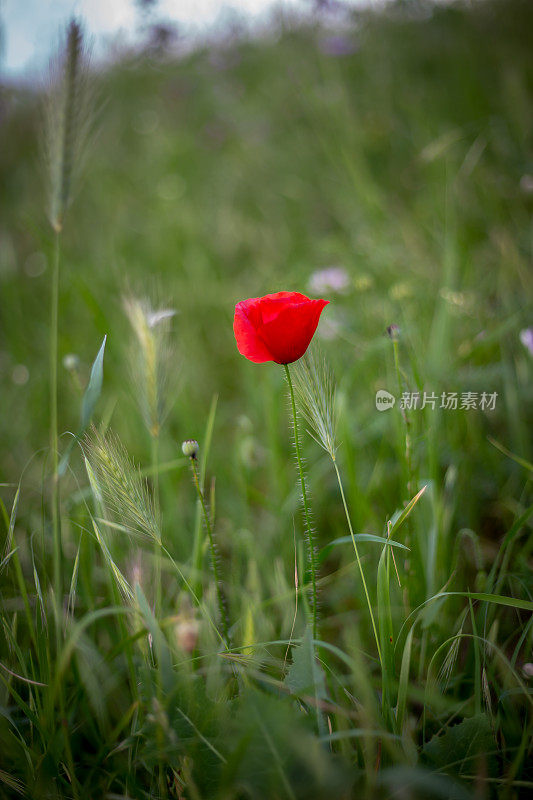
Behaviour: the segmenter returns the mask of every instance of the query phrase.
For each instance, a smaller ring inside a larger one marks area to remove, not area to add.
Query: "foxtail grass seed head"
[[[119,523],[134,533],[138,533],[160,543],[161,537],[159,519],[155,503],[147,482],[141,475],[139,468],[133,463],[124,447],[116,435],[109,433],[104,437],[94,429],[85,437],[84,446],[89,462],[96,477],[104,505],[116,518]]]
[[[199,449],[198,441],[191,439],[182,442],[182,451],[185,456],[195,460]]]
[[[336,427],[336,391],[333,376],[324,358],[316,352],[316,348],[311,348],[300,361],[293,366],[293,383],[298,402],[299,410],[309,426],[309,433],[326,452],[335,460],[335,453],[337,448],[335,431]]]
[[[145,422],[151,436],[157,438],[169,408],[170,387],[172,376],[175,372],[175,355],[171,340],[169,323],[176,313],[174,309],[153,309],[149,301],[131,297],[124,299],[124,307],[135,336],[135,342],[131,352],[132,378],[139,397],[139,403]]]
[[[82,169],[93,124],[95,107],[94,94],[89,81],[89,55],[85,45],[83,31],[79,21],[72,19],[68,26],[64,43],[51,65],[50,85],[45,106],[45,125],[44,150],[48,175],[49,217],[53,229],[58,233],[62,230],[66,213],[71,202]]]

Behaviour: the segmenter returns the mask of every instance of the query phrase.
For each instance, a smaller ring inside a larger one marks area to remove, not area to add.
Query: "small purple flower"
[[[311,275],[308,285],[309,291],[315,295],[321,295],[333,292],[339,293],[343,293],[349,288],[350,282],[349,276],[347,272],[344,268],[336,266],[331,266],[315,272]]]
[[[529,328],[523,329],[520,333],[520,339],[522,343],[533,357],[533,327]]]
[[[319,50],[325,55],[335,57],[343,57],[351,55],[357,51],[358,47],[357,43],[349,37],[337,34],[338,35],[332,35],[319,39]]]

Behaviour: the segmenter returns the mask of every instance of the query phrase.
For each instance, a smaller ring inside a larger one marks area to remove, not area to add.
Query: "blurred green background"
[[[321,321],[322,345],[338,379],[341,452],[357,529],[381,533],[386,518],[405,501],[403,428],[399,410],[378,414],[373,400],[378,387],[398,392],[387,325],[399,324],[401,362],[411,390],[499,392],[495,412],[413,412],[413,454],[419,479],[435,486],[432,522],[452,533],[471,527],[489,543],[500,536],[524,498],[523,470],[487,441],[488,434],[521,457],[531,459],[531,356],[518,337],[531,321],[531,213],[533,205],[533,7],[525,0],[465,4],[394,3],[381,12],[360,11],[342,33],[333,34],[318,24],[282,24],[259,40],[220,35],[220,40],[179,59],[153,47],[97,71],[93,77],[99,104],[97,133],[65,228],[60,295],[60,358],[74,352],[81,361],[76,379],[63,367],[60,373],[60,430],[76,430],[82,388],[104,333],[108,335],[103,393],[96,416],[117,431],[140,463],[149,460],[149,442],[137,408],[127,360],[133,337],[122,306],[124,294],[150,298],[155,307],[176,308],[173,403],[161,439],[161,462],[179,458],[182,439],[202,436],[214,394],[218,403],[209,473],[217,476],[217,519],[223,550],[239,536],[260,536],[276,550],[284,540],[292,550],[292,512],[297,506],[282,370],[274,364],[252,365],[237,353],[231,329],[235,301],[283,289],[307,292],[313,272],[335,264],[349,273],[348,291],[324,293],[331,301]],[[40,143],[41,99],[39,90],[5,85],[2,93],[0,249],[0,480],[12,484],[35,453],[25,475],[36,517],[40,514],[39,494],[48,438],[48,298],[52,238],[47,218]],[[167,528],[174,550],[184,558],[189,551],[188,525],[194,510],[189,480],[179,480],[180,466],[161,477]],[[312,442],[306,446],[317,528],[322,545],[333,537],[337,519],[328,500],[336,492],[327,466]],[[78,454],[71,466],[85,482]],[[63,496],[77,488],[71,476]]]

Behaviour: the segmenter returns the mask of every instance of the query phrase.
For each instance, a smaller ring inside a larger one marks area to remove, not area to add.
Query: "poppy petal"
[[[276,315],[271,317],[266,321],[263,315],[263,322],[262,335],[275,361],[281,364],[291,363],[302,357],[306,351],[316,330],[323,309],[330,301],[320,300],[307,300],[303,302],[296,302],[282,307]]]
[[[279,292],[256,298],[251,298],[238,303],[235,308],[234,331],[239,352],[254,363],[261,363],[271,361],[282,364],[292,363],[302,357],[307,349],[314,334],[322,311],[329,301],[319,299],[313,300],[298,292]]]
[[[236,306],[233,327],[237,345],[239,352],[248,359],[256,363],[262,363],[274,360],[265,343],[259,335],[257,323],[261,320],[257,305],[261,298],[251,298],[251,299],[239,302]]]

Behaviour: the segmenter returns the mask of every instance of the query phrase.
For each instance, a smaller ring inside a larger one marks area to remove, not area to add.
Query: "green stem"
[[[301,458],[298,429],[297,412],[293,387],[289,367],[286,363],[284,366],[290,394],[292,408],[294,435],[294,441],[296,457],[299,471],[306,533],[307,537],[311,573],[312,591],[312,614],[313,638],[317,640],[317,600],[316,577],[316,559],[313,541],[313,534],[308,502],[302,462]]]
[[[393,346],[394,363],[398,386],[398,390],[399,394],[398,399],[405,427],[405,481],[407,489],[407,497],[410,498],[414,495],[414,486],[415,484],[411,451],[411,421],[407,410],[401,408],[401,401],[403,389],[402,384],[402,377],[407,386],[407,380],[400,366],[398,337],[395,335],[392,340]],[[410,594],[412,567],[410,555],[410,551],[408,549],[404,561],[404,567],[408,577],[403,593],[406,613],[408,615],[411,604]],[[411,521],[408,517],[405,524],[406,529],[405,544],[409,549],[411,546]]]
[[[66,715],[65,703],[62,690],[59,695],[60,715],[60,723],[63,731],[67,765],[68,765],[70,781],[74,800],[78,800],[80,796],[78,789],[78,783],[75,772],[75,765],[70,741],[69,734],[69,727]]]
[[[229,634],[229,629],[226,609],[224,604],[220,586],[220,582],[217,562],[215,545],[212,526],[208,510],[205,501],[204,495],[200,485],[196,457],[191,457],[190,462],[196,488],[202,509],[208,536],[211,554],[211,559],[214,577],[220,616],[222,625],[224,644],[228,650],[230,643]]]
[[[158,620],[161,614],[162,604],[161,562],[162,558],[161,546],[161,542],[154,540],[155,595],[155,611],[154,615]],[[151,456],[153,480],[153,488],[156,512],[159,513],[160,504],[159,491],[159,439],[158,435],[151,435]]]
[[[198,501],[196,505],[195,514],[195,522],[194,539],[192,559],[192,564],[193,572],[192,579],[195,594],[200,598],[202,597],[202,582],[201,578],[203,557],[203,533],[201,520],[202,516],[201,503]]]
[[[50,361],[50,445],[52,461],[52,516],[53,538],[53,581],[55,601],[61,608],[62,602],[62,553],[60,507],[60,493],[58,469],[58,317],[59,293],[60,241],[61,232],[56,228],[54,240],[54,249],[52,273],[49,357]]]
[[[367,602],[372,625],[380,662],[382,665],[382,658],[377,629],[375,622],[368,590],[356,542],[344,492],[340,473],[335,458],[333,458],[333,462],[341,495],[342,501],[349,529],[362,582]]]
[[[59,290],[61,226],[59,222],[54,228],[54,245],[51,292],[49,356],[50,380],[50,444],[52,463],[52,519],[53,541],[53,580],[56,636],[56,659],[59,653],[62,625],[63,591],[62,572],[63,553],[62,548],[60,504],[60,490],[58,468],[59,463],[58,444],[58,339],[59,317]],[[66,719],[66,706],[62,681],[59,688],[59,711],[64,734],[67,764],[70,772],[72,789],[75,800],[79,798],[78,786],[74,770],[74,764]]]
[[[414,487],[411,453],[411,447],[410,432],[411,422],[406,409],[401,409],[405,425],[405,443],[406,479],[408,497],[412,496],[414,492],[413,485]],[[397,338],[393,338],[393,350],[395,370],[397,379],[399,396],[398,401],[400,404],[403,392],[402,381],[402,372],[399,360],[399,347]]]

